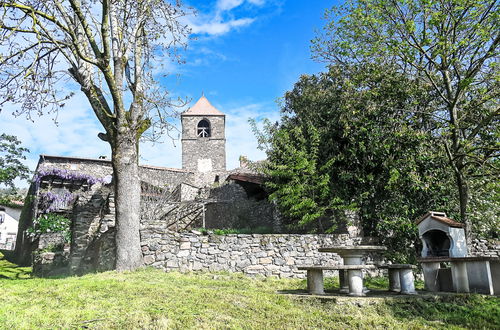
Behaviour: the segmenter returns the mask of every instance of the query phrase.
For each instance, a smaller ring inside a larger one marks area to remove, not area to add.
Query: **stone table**
[[[364,245],[359,245],[357,246],[326,246],[318,249],[319,252],[336,253],[343,259],[345,265],[363,265],[363,257],[372,252],[381,252],[387,250],[386,246]],[[366,291],[363,291],[363,275],[361,269],[347,270],[347,278],[343,271],[339,271],[339,277],[341,288],[340,292],[349,292],[349,295],[356,296],[363,296]]]

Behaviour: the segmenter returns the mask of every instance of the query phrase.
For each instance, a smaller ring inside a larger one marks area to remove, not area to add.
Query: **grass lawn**
[[[341,300],[305,297],[294,294],[278,294],[278,290],[296,290],[305,288],[305,280],[252,279],[238,274],[227,274],[197,273],[183,274],[175,272],[167,273],[149,268],[127,273],[110,272],[55,279],[27,278],[26,271],[0,260],[0,329],[69,328],[240,328],[244,329],[323,328],[397,328],[410,329],[433,328],[493,328],[500,329],[500,298],[477,295],[460,295],[433,297],[381,298],[374,302],[360,298]],[[382,285],[378,279],[367,283],[375,286]],[[328,286],[336,285],[333,281]]]

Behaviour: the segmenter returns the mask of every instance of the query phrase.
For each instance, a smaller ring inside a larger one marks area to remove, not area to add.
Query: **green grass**
[[[76,277],[53,279],[34,278],[21,280],[14,277],[0,279],[0,329],[95,328],[158,328],[194,328],[279,329],[332,328],[336,329],[355,328],[386,328],[409,329],[434,328],[500,328],[500,298],[477,295],[458,295],[438,297],[381,298],[372,303],[367,299],[361,298],[338,301],[334,299],[320,299],[276,292],[282,290],[297,290],[305,288],[305,280],[252,279],[238,274],[225,274],[197,273],[183,274],[175,272],[166,273],[148,268],[133,272],[123,273],[109,272]],[[368,286],[373,282],[384,285],[379,279],[368,281]],[[336,286],[335,281],[327,281],[327,287]]]
[[[4,259],[2,253],[0,253],[0,279],[25,279],[30,278],[31,272],[31,267],[20,267]],[[1,295],[1,289],[0,292]]]

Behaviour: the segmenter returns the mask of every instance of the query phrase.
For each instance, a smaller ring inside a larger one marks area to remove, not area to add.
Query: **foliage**
[[[272,153],[270,159],[272,165],[266,173],[273,178],[265,185],[271,190],[270,199],[278,202],[281,212],[290,218],[298,219],[297,223],[292,222],[287,224],[292,228],[304,227],[324,216],[331,203],[329,192],[330,175],[327,170],[331,162],[320,163],[320,157],[323,157],[320,147],[320,136],[318,130],[312,125],[304,125],[276,131],[273,142],[276,153]]]
[[[23,208],[23,204],[19,204],[15,202],[15,201],[19,200],[17,198],[13,198],[9,196],[0,196],[0,205],[1,205],[16,209],[21,209]]]
[[[320,299],[285,293],[303,293],[306,286],[305,280],[289,279],[250,278],[240,274],[208,273],[184,274],[147,268],[139,271],[122,273],[110,272],[55,279],[0,280],[3,295],[0,301],[0,320],[2,327],[14,329],[27,328],[64,328],[79,327],[102,328],[184,328],[286,329],[310,328],[337,329],[393,328],[400,329],[443,328],[471,329],[499,327],[500,298],[481,295],[413,296],[409,297],[363,298],[364,304],[359,298],[341,297]]]
[[[335,222],[342,219],[345,210],[354,210],[359,213],[366,234],[379,236],[384,243],[391,247],[391,260],[406,261],[415,256],[414,245],[417,240],[415,219],[429,210],[444,209],[453,216],[452,177],[444,170],[447,160],[443,149],[434,135],[429,133],[425,128],[436,124],[432,117],[425,115],[426,108],[433,106],[432,90],[390,67],[373,64],[347,66],[331,66],[328,72],[310,76],[302,76],[291,91],[286,93],[282,110],[282,122],[278,125],[266,124],[259,138],[263,145],[267,145],[268,162],[264,172],[270,176],[267,185],[283,213],[292,219],[289,223],[304,226],[310,221],[325,219],[323,223],[334,229]]]
[[[70,229],[71,221],[67,218],[61,215],[53,213],[48,213],[42,215],[33,221],[33,225],[26,231],[33,237],[38,237],[42,234],[47,233],[60,233],[64,235],[65,241],[69,243],[71,240],[71,231]]]
[[[499,5],[497,1],[483,0],[431,0],[427,1],[409,0],[349,0],[342,5],[326,11],[327,23],[323,31],[313,42],[312,48],[316,58],[337,65],[372,62],[384,65],[395,65],[397,70],[430,87],[434,98],[434,106],[419,110],[433,118],[435,124],[424,128],[435,135],[446,152],[448,160],[448,171],[454,175],[460,210],[460,217],[470,230],[470,190],[473,179],[477,177],[497,178],[500,172],[498,160],[500,150],[499,135],[499,123],[500,109],[499,102],[500,81],[498,73],[500,36]]]
[[[28,149],[20,146],[21,142],[14,136],[4,134],[0,134],[0,186],[3,185],[14,189],[14,181],[16,178],[23,179],[28,179],[30,172],[27,166],[23,165],[22,161],[27,159],[25,153],[29,153]]]

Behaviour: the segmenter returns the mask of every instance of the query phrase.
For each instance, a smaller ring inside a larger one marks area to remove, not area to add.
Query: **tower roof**
[[[211,115],[224,116],[224,114],[213,106],[203,94],[200,99],[191,107],[189,109],[182,113],[182,115]]]

